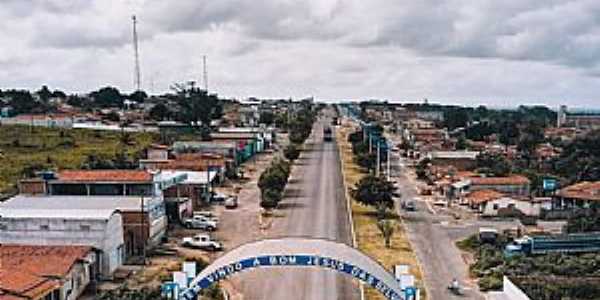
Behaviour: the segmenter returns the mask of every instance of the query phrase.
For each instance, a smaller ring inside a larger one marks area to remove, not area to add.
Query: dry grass
[[[422,292],[421,299],[426,299],[424,285],[423,287],[422,273],[415,254],[412,249],[408,238],[401,223],[397,223],[397,227],[394,233],[391,244],[391,248],[386,248],[384,244],[384,240],[377,226],[376,210],[370,207],[363,206],[353,200],[351,205],[356,237],[359,250],[360,250],[376,260],[388,270],[392,270],[394,265],[403,264],[410,265],[410,271],[415,277],[418,286]],[[347,186],[352,187],[364,176],[364,172],[353,162],[351,146],[347,141],[347,135],[352,132],[352,128],[342,127],[337,132],[337,138],[342,158],[343,171],[345,176]],[[368,287],[365,290],[365,296],[367,300],[386,299],[381,295],[375,289]]]

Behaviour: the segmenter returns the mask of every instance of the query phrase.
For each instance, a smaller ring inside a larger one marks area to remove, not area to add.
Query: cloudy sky
[[[594,0],[421,0],[417,1],[385,0],[41,0],[0,0],[0,88],[37,88],[43,84],[69,91],[85,92],[107,85],[114,85],[125,91],[133,90],[133,52],[131,42],[131,14],[138,15],[141,53],[142,86],[146,91],[165,92],[173,83],[202,78],[202,55],[208,55],[209,89],[227,97],[299,97],[314,96],[319,99],[386,99],[394,101],[419,101],[424,98],[444,103],[483,104],[502,106],[543,103],[555,106],[562,102],[574,106],[600,106],[600,1]]]

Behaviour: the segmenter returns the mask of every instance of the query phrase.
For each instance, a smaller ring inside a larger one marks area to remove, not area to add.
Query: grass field
[[[384,240],[377,226],[377,214],[375,209],[370,207],[364,206],[353,200],[352,199],[351,205],[356,237],[359,250],[373,258],[391,272],[394,265],[403,264],[410,265],[410,271],[415,277],[417,285],[421,290],[421,299],[426,299],[426,295],[422,279],[422,273],[415,254],[412,249],[410,243],[402,225],[398,222],[392,239],[391,248],[386,248],[384,244]],[[352,149],[350,143],[346,141],[348,135],[352,129],[342,127],[337,132],[337,139],[342,158],[343,171],[345,176],[347,187],[353,187],[366,174],[354,163]],[[365,297],[369,300],[373,300],[386,299],[374,289],[369,287],[365,289]]]
[[[103,159],[111,159],[124,148],[128,155],[133,156],[138,153],[152,143],[154,136],[148,133],[132,133],[130,141],[125,147],[120,141],[120,132],[110,132],[102,131],[57,129],[12,125],[2,125],[0,129],[0,196],[16,192],[16,185],[18,180],[31,170],[48,169],[78,169],[90,154]]]

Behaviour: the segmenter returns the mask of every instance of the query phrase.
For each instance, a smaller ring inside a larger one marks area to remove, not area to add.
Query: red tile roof
[[[569,198],[588,200],[600,201],[600,180],[595,182],[581,182],[564,188],[559,191],[558,195],[562,197]]]
[[[78,260],[85,258],[92,250],[90,247],[82,246],[38,246],[16,245],[0,245],[0,299],[4,300],[13,299],[20,299],[19,296],[22,297],[37,299],[60,286],[60,278],[64,277]]]
[[[484,190],[480,190],[469,193],[466,197],[468,201],[472,204],[479,204],[498,199],[504,196],[504,194],[496,191],[494,190],[490,190],[486,189]]]
[[[141,170],[66,170],[59,173],[58,176],[59,181],[70,182],[151,182],[153,179],[153,175],[147,171]]]
[[[519,175],[513,175],[506,177],[473,177],[469,178],[471,181],[472,185],[525,185],[530,183],[529,178]]]

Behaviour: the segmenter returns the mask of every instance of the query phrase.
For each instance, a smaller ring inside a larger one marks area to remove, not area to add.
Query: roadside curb
[[[344,168],[344,161],[343,157],[342,150],[338,141],[341,134],[338,134],[338,130],[336,128],[336,146],[340,162],[342,178],[343,182],[344,193],[346,200],[347,211],[349,219],[351,236],[352,240],[352,246],[358,250],[358,245],[356,237],[353,217],[352,213],[351,202],[351,198],[349,194],[349,190],[347,185],[346,176]],[[360,297],[361,300],[365,300],[365,294],[364,285],[361,281],[360,285],[359,283]]]

